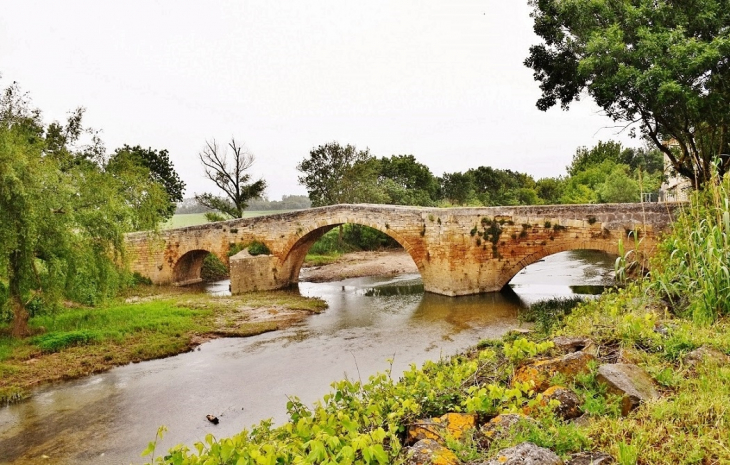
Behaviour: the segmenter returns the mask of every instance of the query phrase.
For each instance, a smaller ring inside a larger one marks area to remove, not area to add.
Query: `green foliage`
[[[27,334],[28,312],[24,304],[37,294],[50,308],[63,297],[93,306],[112,296],[131,281],[123,269],[123,236],[125,232],[141,228],[155,228],[162,218],[169,201],[162,186],[151,179],[148,168],[137,165],[128,160],[108,166],[104,164],[104,148],[96,133],[82,128],[83,108],[72,112],[65,125],[55,122],[45,128],[40,118],[40,110],[31,109],[27,96],[15,85],[6,89],[0,101],[0,271],[0,277],[7,280],[8,295],[5,307],[9,306],[14,315],[13,335],[20,336]],[[77,149],[79,138],[90,135],[92,144]]]
[[[259,255],[270,255],[271,253],[270,249],[263,243],[258,241],[254,241],[249,244],[247,248],[250,255],[254,256]]]
[[[724,179],[722,183],[714,181],[707,184],[705,190],[693,194],[689,205],[676,219],[671,233],[659,247],[659,252],[653,260],[651,266],[651,276],[653,289],[665,296],[677,313],[690,316],[698,321],[711,322],[720,316],[730,314],[730,238],[730,181]]]
[[[312,256],[318,255],[323,256],[339,255],[346,253],[357,251],[362,251],[379,250],[385,248],[390,248],[401,247],[398,243],[389,236],[375,229],[361,225],[353,224],[344,224],[340,233],[339,228],[331,230],[322,236],[309,250],[307,261]]]
[[[100,338],[97,332],[85,330],[78,330],[62,333],[50,333],[34,338],[34,342],[43,352],[58,352],[63,349],[73,346],[85,345],[94,342]]]
[[[616,121],[639,124],[641,131],[668,157],[676,171],[700,186],[711,179],[711,160],[721,153],[730,153],[727,135],[730,111],[730,91],[725,84],[730,77],[730,67],[725,59],[730,53],[727,27],[730,22],[730,3],[726,0],[706,0],[687,2],[646,1],[632,2],[563,0],[535,0],[531,3],[535,31],[544,42],[531,47],[525,65],[533,69],[543,94],[537,103],[538,109],[545,110],[559,103],[566,108],[586,91],[607,114]],[[721,177],[730,165],[729,158],[720,167]]]
[[[504,353],[507,358],[516,364],[527,358],[531,358],[543,353],[554,347],[553,341],[546,341],[538,343],[524,338],[520,338],[511,343],[504,343]]]
[[[387,202],[391,204],[405,205],[433,206],[438,199],[439,191],[439,183],[427,166],[417,162],[413,155],[395,155],[379,159],[378,180],[387,194],[388,198]]]
[[[210,253],[204,258],[200,276],[203,281],[216,281],[224,279],[229,276],[229,270],[225,263],[220,260],[215,254]]]
[[[537,302],[531,305],[520,313],[520,320],[528,322],[534,322],[536,332],[543,334],[549,334],[555,329],[560,327],[565,316],[569,315],[573,309],[583,302],[583,299],[579,297],[572,297],[570,298],[553,298]]]
[[[359,151],[352,145],[341,146],[338,142],[331,142],[312,149],[308,157],[301,161],[297,166],[297,170],[303,174],[297,178],[300,184],[304,185],[307,190],[313,207],[346,203],[383,203],[387,202],[387,196],[378,185],[377,181],[379,165],[378,161],[370,154],[368,149]]]
[[[185,185],[175,170],[167,150],[158,151],[151,148],[145,149],[139,146],[130,147],[126,144],[122,147],[117,149],[107,162],[106,169],[111,172],[122,172],[132,170],[139,171],[140,176],[150,178],[152,182],[157,183],[163,187],[166,194],[166,202],[162,199],[156,202],[160,217],[166,220],[172,217],[176,208],[176,203],[183,200]]]

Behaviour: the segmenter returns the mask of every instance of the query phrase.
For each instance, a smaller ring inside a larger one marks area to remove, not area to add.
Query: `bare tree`
[[[218,211],[227,216],[235,218],[241,218],[247,206],[247,201],[261,196],[266,187],[266,182],[262,179],[250,183],[251,176],[247,171],[254,163],[255,157],[245,146],[237,143],[233,137],[226,147],[220,147],[215,140],[206,141],[206,145],[198,155],[204,167],[206,177],[215,183],[226,196],[218,196],[208,193],[194,195],[196,199],[202,205]],[[225,218],[215,215],[206,215],[208,219],[212,221]]]

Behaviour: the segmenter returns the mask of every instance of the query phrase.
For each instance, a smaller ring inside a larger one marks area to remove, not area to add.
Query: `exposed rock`
[[[458,465],[460,462],[456,455],[451,451],[432,439],[424,439],[419,441],[409,450],[406,465]]]
[[[598,347],[593,340],[587,337],[579,336],[557,336],[552,341],[557,349],[565,353],[571,353],[581,351],[597,356],[598,352]]]
[[[591,420],[591,419],[590,415],[586,414],[584,414],[572,420],[573,424],[579,427],[586,427],[590,424]]]
[[[574,378],[578,373],[587,373],[589,370],[588,363],[596,359],[594,355],[585,352],[579,351],[556,358],[547,360],[538,361],[528,365],[521,367],[516,371],[512,381],[513,386],[517,382],[523,382],[532,383],[536,391],[541,392],[550,387],[550,381],[552,377],[559,373],[570,379]]]
[[[566,463],[566,465],[607,465],[616,463],[616,460],[611,456],[602,452],[582,452],[580,453],[572,454]]]
[[[637,365],[616,363],[618,364],[612,364],[602,365],[598,370],[597,381],[606,384],[608,388],[608,392],[623,396],[621,407],[624,416],[637,407],[642,402],[649,400],[658,398],[659,394],[654,388],[652,379]]]
[[[712,361],[718,364],[726,364],[730,362],[730,357],[718,350],[714,348],[706,346],[703,346],[690,352],[684,357],[683,362],[686,365],[693,366],[704,361]]]
[[[482,462],[482,465],[564,465],[564,463],[555,453],[548,449],[540,447],[530,442],[525,442],[512,447],[499,451],[496,456],[486,462]]]
[[[444,436],[449,435],[453,438],[459,440],[468,429],[476,428],[476,414],[452,413],[448,413],[438,418],[420,420],[408,427],[408,439],[410,443],[424,439],[432,439],[443,443]]]
[[[535,420],[528,416],[521,414],[502,414],[493,418],[480,429],[488,443],[496,439],[500,439],[508,436],[510,432],[518,428],[520,423],[526,422],[536,424]]]
[[[543,400],[547,403],[554,399],[560,403],[554,410],[556,415],[565,420],[576,418],[582,415],[581,408],[582,403],[580,397],[571,390],[561,386],[552,386],[543,392]]]

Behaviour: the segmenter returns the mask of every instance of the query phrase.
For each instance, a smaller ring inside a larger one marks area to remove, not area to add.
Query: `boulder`
[[[516,370],[515,374],[512,381],[513,386],[518,382],[523,382],[532,383],[536,391],[541,392],[550,387],[550,381],[552,377],[559,373],[564,375],[567,379],[573,379],[577,374],[589,372],[588,363],[597,359],[595,356],[585,352],[579,351],[556,358],[538,361],[528,365],[523,366]]]
[[[730,362],[730,357],[718,350],[714,348],[706,346],[703,346],[688,353],[683,359],[683,363],[686,365],[693,366],[704,361],[712,361],[718,364],[726,364]]]
[[[571,390],[561,386],[552,386],[543,392],[543,400],[546,404],[553,400],[559,401],[559,405],[554,408],[554,411],[556,415],[565,420],[576,418],[582,415],[581,408],[582,402],[576,393]]]
[[[536,421],[530,417],[522,414],[502,414],[493,418],[481,428],[482,433],[487,442],[507,437],[509,433],[519,427],[518,424],[526,422],[536,424]]]
[[[449,435],[456,440],[460,439],[467,430],[475,428],[477,418],[475,414],[453,413],[448,413],[440,417],[416,421],[417,422],[408,427],[408,441],[412,443],[424,439],[432,439],[443,443],[443,439],[445,435]]]
[[[513,447],[501,450],[493,458],[486,462],[482,462],[482,465],[564,465],[564,463],[555,453],[548,449],[540,447],[530,442],[524,442]]]
[[[406,465],[457,465],[461,462],[454,453],[433,439],[422,439],[410,448],[406,461]]]
[[[610,455],[600,452],[582,452],[580,453],[572,454],[565,464],[568,465],[607,465],[616,463],[616,460]]]
[[[552,341],[557,349],[564,353],[571,353],[581,351],[597,356],[598,354],[598,347],[591,338],[580,336],[559,336],[552,339]]]
[[[597,381],[606,385],[609,393],[623,396],[621,407],[624,416],[637,407],[642,402],[658,398],[659,394],[654,387],[652,380],[638,365],[617,363],[618,364],[608,364],[600,366],[598,370]]]

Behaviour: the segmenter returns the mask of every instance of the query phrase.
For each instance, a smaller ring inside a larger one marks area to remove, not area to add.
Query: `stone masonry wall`
[[[195,268],[189,264],[210,251],[226,262],[229,248],[234,243],[249,243],[255,240],[265,243],[272,253],[264,267],[262,258],[243,255],[231,259],[232,289],[236,292],[284,287],[297,280],[300,267],[309,247],[328,230],[342,223],[360,224],[380,230],[397,240],[411,256],[418,267],[427,291],[448,295],[461,295],[500,290],[522,268],[550,254],[573,249],[595,249],[617,254],[620,239],[626,252],[638,244],[641,254],[646,257],[653,255],[659,234],[670,228],[677,204],[601,204],[506,207],[452,208],[447,209],[375,205],[336,205],[261,217],[234,220],[166,231],[159,234],[135,233],[127,236],[127,246],[133,270],[149,277],[156,283],[191,282]],[[255,266],[241,263],[255,259]],[[252,273],[257,273],[258,278],[244,277]]]

